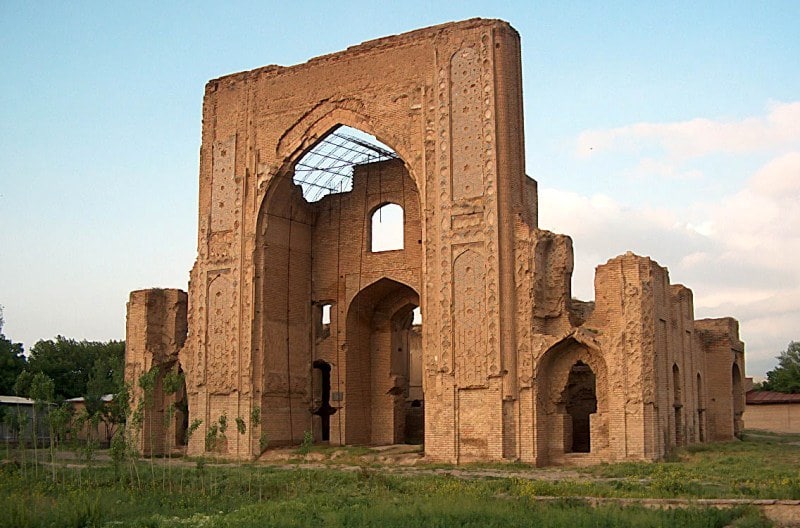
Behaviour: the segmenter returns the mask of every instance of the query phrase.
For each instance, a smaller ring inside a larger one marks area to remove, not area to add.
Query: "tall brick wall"
[[[695,321],[697,332],[697,345],[705,353],[706,371],[706,388],[707,394],[706,407],[708,434],[710,440],[730,440],[742,431],[742,415],[744,411],[744,365],[743,344],[739,339],[738,322],[731,318],[721,318],[719,319],[703,319]]]

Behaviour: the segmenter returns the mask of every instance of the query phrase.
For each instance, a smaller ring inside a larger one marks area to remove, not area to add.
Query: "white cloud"
[[[767,115],[763,117],[751,117],[740,120],[720,121],[699,118],[675,123],[650,123],[644,122],[610,129],[585,131],[578,136],[576,153],[580,158],[615,150],[638,151],[655,146],[663,149],[669,158],[680,159],[694,158],[713,153],[729,153],[738,154],[796,146],[800,143],[800,102],[783,103],[776,102],[769,105]]]
[[[650,157],[646,157],[641,159],[637,165],[626,172],[626,175],[633,179],[643,179],[655,176],[671,180],[698,180],[704,177],[703,171],[696,169],[684,169],[677,167],[674,163],[670,163]]]
[[[650,256],[662,265],[669,268],[672,282],[685,284],[695,292],[695,317],[718,317],[730,315],[740,320],[742,337],[747,343],[748,368],[760,375],[774,366],[774,357],[791,340],[800,338],[800,272],[796,263],[800,261],[800,248],[795,240],[771,234],[778,231],[767,225],[757,224],[763,230],[760,242],[747,247],[741,240],[753,240],[758,232],[747,228],[744,212],[738,222],[716,225],[714,233],[707,236],[676,220],[668,212],[644,209],[626,209],[604,197],[588,198],[572,193],[543,188],[540,193],[541,226],[572,235],[575,251],[574,296],[585,299],[594,298],[593,285],[594,267],[627,250]],[[709,206],[710,215],[723,215],[724,201],[718,206]]]
[[[790,152],[775,158],[762,167],[750,180],[745,187],[732,196],[726,197],[716,204],[700,204],[707,209],[710,229],[722,242],[733,258],[744,258],[747,262],[757,264],[765,269],[798,271],[797,261],[800,256],[800,152]]]
[[[624,159],[634,168],[619,173],[615,179],[646,176],[658,176],[676,195],[686,197],[686,202],[674,207],[656,207],[645,202],[629,208],[607,193],[584,197],[581,193],[540,188],[540,215],[542,227],[573,236],[575,251],[574,295],[591,299],[594,267],[627,250],[649,256],[670,269],[672,283],[683,283],[694,291],[696,318],[732,315],[740,320],[742,337],[746,341],[749,372],[759,375],[775,366],[775,356],[792,340],[800,339],[800,137],[800,102],[772,104],[766,116],[726,122],[702,119],[673,123],[641,123],[607,130],[583,132],[578,139],[578,156],[621,151],[639,153]],[[725,171],[693,166],[693,158],[722,154],[727,163],[738,164],[746,154],[752,165],[754,152],[762,163],[743,183],[731,184]],[[723,197],[695,192],[692,181],[702,177],[720,183],[719,188],[729,188]]]

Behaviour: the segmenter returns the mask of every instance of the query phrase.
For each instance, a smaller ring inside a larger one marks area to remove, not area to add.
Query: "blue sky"
[[[440,23],[478,16],[508,20],[522,36],[527,173],[540,182],[541,227],[573,236],[576,256],[574,294],[591,299],[593,267],[628,249],[651,256],[670,269],[672,281],[693,288],[697,317],[738,316],[748,348],[748,374],[762,375],[789,341],[800,337],[800,125],[800,2],[513,2],[172,2],[24,2],[8,0],[0,3],[0,60],[5,78],[0,86],[0,305],[4,305],[5,335],[30,347],[36,340],[61,335],[91,339],[123,338],[128,291],[153,286],[185,288],[196,251],[197,184],[202,95],[207,79],[272,63],[290,65],[370,39]]]

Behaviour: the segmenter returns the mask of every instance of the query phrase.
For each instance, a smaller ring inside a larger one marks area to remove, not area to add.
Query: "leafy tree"
[[[766,390],[788,393],[800,393],[800,342],[791,341],[787,347],[777,358],[779,363],[777,367],[767,373],[767,380],[761,386]]]
[[[100,407],[99,398],[104,394],[117,392],[121,386],[122,372],[124,368],[124,341],[95,342],[79,341],[58,336],[53,340],[40,340],[30,349],[29,370],[35,373],[40,371],[54,380],[57,398],[63,399],[81,396],[88,396],[87,406],[95,404],[94,412]]]
[[[47,405],[53,402],[54,398],[54,381],[44,373],[38,372],[33,375],[30,386],[29,395],[35,402],[35,408],[41,412],[47,409]]]
[[[57,481],[56,451],[59,446],[61,441],[65,439],[69,429],[69,425],[72,412],[72,407],[67,401],[58,406],[54,406],[49,410],[48,419],[50,438],[50,447],[51,465],[53,481]]]
[[[20,343],[14,343],[10,339],[6,338],[2,331],[4,321],[3,318],[2,307],[0,307],[0,395],[8,395],[12,394],[14,384],[18,376],[27,367],[27,361],[24,355],[23,345]]]
[[[38,471],[38,445],[39,441],[37,428],[38,429],[39,416],[47,411],[49,405],[53,402],[54,396],[54,385],[53,380],[43,373],[39,372],[32,376],[29,388],[29,397],[34,400],[33,426],[34,448],[34,458],[36,462],[37,473]],[[53,435],[52,427],[49,435],[50,441],[51,456],[53,445],[52,441]],[[55,480],[55,473],[53,473],[53,480]]]
[[[73,409],[71,405],[67,402],[63,402],[60,406],[52,408],[47,416],[53,432],[53,437],[57,444],[57,445],[64,442],[69,432]]]
[[[15,394],[21,397],[29,397],[32,381],[34,376],[30,371],[26,369],[21,372],[16,379],[13,388]]]
[[[86,411],[94,424],[101,421],[105,424],[106,436],[106,441],[110,442],[118,425],[125,420],[125,408],[128,404],[128,396],[124,381],[124,350],[116,350],[116,344],[109,353],[101,353],[96,356],[86,386],[84,397]],[[111,401],[104,401],[103,397],[109,394],[115,395]]]
[[[107,442],[111,442],[119,428],[126,422],[130,409],[130,394],[128,386],[123,383],[120,389],[114,393],[113,399],[108,402],[104,402],[100,408],[100,418],[106,425]]]
[[[124,343],[118,342],[110,342],[105,345],[107,351],[95,354],[93,366],[88,378],[85,393],[87,409],[92,413],[96,412],[102,405],[102,396],[119,392],[124,385]]]

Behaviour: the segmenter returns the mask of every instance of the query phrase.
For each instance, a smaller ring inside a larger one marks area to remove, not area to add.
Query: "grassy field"
[[[707,497],[800,498],[800,436],[749,436],[742,442],[706,445],[678,451],[669,461],[653,464],[626,463],[602,465],[578,470],[536,469],[520,464],[447,467],[419,465],[412,468],[376,465],[372,462],[353,467],[364,450],[355,450],[346,463],[318,456],[331,450],[316,450],[314,468],[302,456],[280,465],[248,464],[214,464],[204,461],[129,461],[115,468],[109,461],[57,463],[55,474],[43,461],[36,469],[29,457],[24,467],[13,449],[0,467],[0,526],[144,526],[148,527],[231,526],[378,526],[382,528],[425,526],[563,526],[580,527],[611,526],[752,527],[769,525],[754,508],[742,506],[724,510],[705,508],[654,510],[636,506],[604,505],[592,508],[582,497]],[[539,496],[557,497],[543,502]]]
[[[603,464],[585,469],[586,474],[606,479],[619,478],[626,482],[647,482],[652,496],[668,496],[713,498],[800,499],[800,435],[776,435],[759,432],[747,432],[742,441],[711,444],[698,444],[676,451],[669,461],[655,464],[635,463]]]

